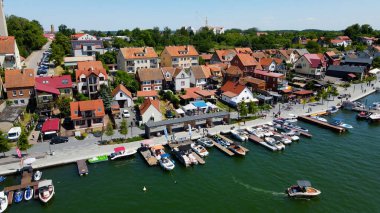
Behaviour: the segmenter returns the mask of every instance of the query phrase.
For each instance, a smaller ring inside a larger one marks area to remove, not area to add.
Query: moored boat
[[[24,194],[22,190],[17,190],[14,194],[14,202],[16,203],[20,203],[23,199]]]
[[[380,113],[373,113],[375,114],[371,114],[369,117],[370,121],[373,122],[379,122],[380,120]]]
[[[44,203],[45,203],[49,202],[54,195],[55,193],[54,188],[54,184],[53,186],[52,180],[43,180],[38,183],[38,187],[39,199]]]
[[[288,188],[286,191],[289,197],[304,198],[310,198],[315,197],[321,194],[322,193],[318,190],[312,187],[310,181],[304,180],[299,180],[298,182],[297,180],[297,185],[294,185]]]
[[[277,150],[283,150],[285,149],[285,145],[271,137],[267,137],[266,136],[265,141],[268,145],[276,147]]]
[[[328,110],[325,111],[331,114],[338,112],[340,110],[335,106],[330,107]]]
[[[213,147],[214,145],[215,144],[211,141],[212,140],[206,137],[201,137],[203,138],[199,138],[197,141],[197,143],[198,143],[203,146],[206,147]]]
[[[255,129],[251,127],[247,127],[246,130],[249,134],[252,134],[260,138],[264,137],[264,136],[263,132],[262,132],[257,129]]]
[[[214,138],[215,142],[220,144],[221,145],[226,147],[231,145],[229,142],[224,140],[220,137],[216,135],[214,135]]]
[[[363,111],[359,112],[356,116],[356,117],[358,120],[363,119],[368,119],[370,115],[370,113],[365,111]]]
[[[138,151],[134,149],[130,150],[125,150],[125,147],[123,146],[119,147],[114,148],[114,152],[109,155],[109,158],[112,160],[123,158],[134,155],[134,154]]]
[[[319,121],[326,122],[328,122],[327,119],[323,118],[319,116],[312,116],[310,117]]]
[[[38,170],[34,173],[33,177],[34,181],[39,181],[40,180],[42,176],[42,172]]]
[[[199,156],[204,157],[208,156],[209,154],[209,153],[206,148],[205,148],[201,145],[199,145],[191,144],[191,147],[195,153],[197,153]]]
[[[29,185],[25,190],[24,195],[24,199],[27,201],[32,199],[33,197],[34,190]]]
[[[156,146],[152,146],[151,149],[152,154],[157,160],[161,160],[160,159],[163,154],[165,154],[164,147],[161,145],[154,145]]]
[[[234,135],[232,136],[242,142],[247,141],[248,139],[247,135],[245,134],[244,133],[244,132],[236,130],[231,130],[231,134]]]
[[[228,145],[228,149],[229,149],[236,154],[244,156],[246,155],[246,151],[239,145],[233,144],[229,146]]]
[[[331,122],[330,123],[331,125],[338,126],[342,127],[346,129],[352,129],[353,127],[353,126],[349,124],[343,123],[343,120],[336,118]]]
[[[5,191],[1,191],[0,194],[0,213],[4,212],[7,209],[8,205],[8,199],[7,195],[3,192]]]
[[[175,166],[173,162],[170,158],[170,155],[166,153],[165,153],[161,155],[159,159],[159,163],[162,168],[169,171],[174,169],[175,167]]]
[[[102,155],[98,156],[88,159],[88,162],[91,163],[96,163],[106,161],[108,161],[108,156],[106,155]]]

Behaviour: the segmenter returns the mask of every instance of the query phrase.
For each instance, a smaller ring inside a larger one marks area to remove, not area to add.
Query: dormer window
[[[102,111],[100,107],[99,106],[98,110],[100,113]]]
[[[78,111],[76,109],[74,112],[75,115],[78,115]]]
[[[68,85],[68,80],[62,80],[62,84],[66,85],[67,83]]]
[[[166,73],[166,78],[169,78],[170,76],[170,74],[168,73]]]

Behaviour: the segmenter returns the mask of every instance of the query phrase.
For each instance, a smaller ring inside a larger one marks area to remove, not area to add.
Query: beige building
[[[190,45],[185,45],[187,46],[169,46],[165,47],[165,48],[161,54],[161,66],[164,67],[174,67],[189,68],[193,66],[199,65],[198,58],[199,60],[199,55],[194,46]]]
[[[117,59],[118,69],[131,73],[135,74],[137,71],[143,68],[159,68],[159,59],[157,54],[153,48],[151,47],[142,47],[136,48],[132,47],[134,48],[121,48],[118,54]]]

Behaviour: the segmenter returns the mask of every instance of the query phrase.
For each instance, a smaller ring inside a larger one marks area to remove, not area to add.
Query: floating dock
[[[87,165],[86,160],[78,160],[77,163],[78,173],[80,176],[87,175],[88,175],[89,171]]]
[[[27,171],[23,171],[22,176],[21,183],[18,185],[11,186],[7,187],[4,188],[4,192],[7,193],[8,193],[8,203],[9,205],[13,203],[13,198],[14,192],[18,190],[22,190],[28,187],[28,186],[33,188],[34,190],[34,198],[37,199],[38,199],[38,185],[39,181],[33,182],[32,181],[32,170],[31,172]]]
[[[198,154],[193,151],[192,153],[194,157],[195,157],[199,164],[204,165],[205,164],[205,160],[198,155]]]
[[[346,129],[342,127],[338,126],[335,126],[330,124],[326,122],[320,121],[316,119],[306,116],[298,116],[298,119],[302,121],[310,123],[315,124],[324,128],[328,129],[341,133],[346,131]],[[302,136],[304,134],[305,134],[304,132],[300,132]]]
[[[263,146],[268,149],[272,151],[277,151],[277,148],[274,147],[269,145],[268,144],[264,142],[264,140],[254,135],[250,135],[249,137],[249,141],[250,141]]]
[[[224,137],[224,136],[219,134],[218,136],[224,140],[228,141],[230,144],[237,144],[235,142],[230,139],[226,137]],[[240,145],[241,148],[246,152],[248,152],[250,150]]]
[[[213,139],[212,141],[213,143],[215,147],[216,147],[222,151],[223,152],[230,156],[233,156],[234,154],[234,153],[225,147],[221,145],[218,143],[216,143]]]
[[[190,145],[195,142],[191,140],[185,140],[187,141],[173,142],[168,143],[168,145],[171,149],[175,148],[179,146],[188,145]]]
[[[140,148],[140,150],[139,151],[142,156],[145,160],[149,166],[154,166],[158,164],[158,160],[152,155],[150,150],[149,149],[144,147],[145,148]]]

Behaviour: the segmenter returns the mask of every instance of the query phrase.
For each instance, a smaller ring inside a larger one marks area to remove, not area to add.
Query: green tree
[[[58,28],[59,33],[61,33],[66,36],[69,37],[74,34],[75,34],[75,29],[71,28],[73,29],[68,28],[66,25],[59,25]]]
[[[119,132],[125,136],[126,139],[126,135],[128,134],[128,128],[127,121],[123,118],[120,124],[120,127]]]
[[[32,51],[41,49],[41,47],[48,41],[43,35],[44,33],[43,28],[38,21],[32,20],[34,21],[29,21],[28,19],[12,15],[6,18],[9,36],[15,36],[20,54],[26,58]]]
[[[76,100],[79,101],[84,101],[89,100],[89,97],[88,97],[81,93],[78,93],[76,97]]]
[[[111,141],[112,139],[113,134],[114,136],[114,130],[113,125],[111,121],[110,120],[107,124],[106,128],[105,133],[107,136],[111,137]]]
[[[0,131],[0,152],[2,152],[5,157],[5,152],[9,151],[11,148],[11,147],[8,140],[3,134],[4,133]]]
[[[126,88],[133,93],[137,92],[138,91],[140,87],[139,83],[134,76],[131,75],[123,71],[119,70],[116,73],[114,80],[114,86],[121,84],[122,84],[127,87]]]
[[[62,117],[66,117],[70,116],[70,106],[69,108],[71,100],[72,99],[65,97],[59,97],[55,102],[56,105],[60,111]]]
[[[374,68],[380,68],[380,57],[376,57],[373,61],[373,64],[372,64]]]
[[[319,44],[317,42],[313,41],[309,41],[306,45],[307,50],[311,53],[319,53],[321,52],[321,48]]]
[[[31,148],[32,145],[30,145],[26,134],[24,129],[23,129],[21,134],[18,140],[18,141],[17,145],[20,150],[22,151],[26,151],[30,148]]]
[[[104,85],[101,85],[99,93],[99,99],[100,97],[103,101],[104,106],[106,111],[110,111],[111,109],[112,99],[111,90],[108,86],[103,84]]]
[[[243,101],[239,104],[239,112],[240,116],[244,116],[243,117],[247,116],[248,112],[247,104]]]
[[[252,114],[256,114],[257,113],[259,109],[257,104],[254,102],[252,101],[248,103],[248,112]]]

